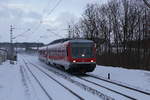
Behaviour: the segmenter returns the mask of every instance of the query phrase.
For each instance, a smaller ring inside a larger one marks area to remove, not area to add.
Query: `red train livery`
[[[47,64],[58,65],[65,69],[66,71],[73,72],[83,72],[83,73],[87,72],[91,72],[95,69],[96,65],[96,57],[95,59],[96,52],[94,42],[90,40],[80,39],[59,39],[46,46],[40,48],[39,51],[39,59],[47,63]]]

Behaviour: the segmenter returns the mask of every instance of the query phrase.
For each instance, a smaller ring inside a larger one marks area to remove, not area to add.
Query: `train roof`
[[[50,46],[54,45],[55,47],[55,44],[60,44],[65,42],[76,43],[82,43],[80,42],[85,43],[83,42],[88,43],[86,42],[90,43],[94,43],[93,42],[92,40],[87,40],[83,38],[74,38],[76,39],[68,38],[65,38],[61,39],[55,40],[47,45],[44,46],[39,48],[39,50],[45,49]]]
[[[68,38],[62,38],[64,39],[59,39],[52,42],[47,45],[50,45],[59,43],[63,43],[67,41],[72,42],[92,42],[90,43],[94,42],[91,40],[87,40],[83,38],[74,38],[76,39]]]
[[[69,42],[74,43],[82,43],[80,42],[85,43],[83,42],[88,43],[86,42],[90,43],[94,43],[93,42],[92,40],[80,39],[75,39],[73,40],[69,40]]]
[[[58,43],[62,43],[66,41],[71,40],[70,38],[62,38],[64,39],[59,39],[52,41],[54,42],[49,43],[49,45]]]

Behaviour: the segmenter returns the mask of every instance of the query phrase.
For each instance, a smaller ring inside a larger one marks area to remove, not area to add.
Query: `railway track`
[[[50,100],[54,100],[52,98],[45,89],[42,85],[38,79],[33,73],[30,69],[25,61],[24,62],[26,67],[33,77],[39,85],[46,95],[49,99]]]
[[[84,81],[95,85],[102,88],[106,89],[115,93],[123,96],[131,100],[149,100],[150,96],[150,93],[136,88],[134,87],[128,86],[124,84],[117,82],[106,79],[101,77],[95,76],[91,74],[85,74],[85,76],[87,76],[96,80],[100,80],[105,82],[110,83],[114,85],[119,86],[122,88],[128,89],[129,90],[135,93],[139,93],[138,94],[133,96],[132,94],[133,94],[132,92],[131,95],[129,91],[129,95],[127,92],[125,93],[119,90],[115,89],[112,88],[106,85],[100,84],[100,82],[96,81],[98,82],[96,82],[92,80],[87,79],[83,77],[81,77],[70,75],[72,74],[67,73],[62,70],[57,70],[59,69],[49,67],[43,64],[40,64],[40,66],[32,63],[33,62],[28,62],[31,64],[35,67],[37,67],[40,71],[40,69],[43,70],[43,67],[42,69],[39,67],[43,66],[42,67],[44,66],[44,69],[46,69],[63,78],[73,83],[74,84],[75,84],[91,93],[95,95],[95,94],[104,100],[114,100],[114,98],[112,98],[100,92],[99,90],[95,89],[92,88],[87,85],[83,84],[85,82],[77,81],[76,78],[77,78]],[[139,94],[145,96],[147,96],[148,99],[141,99],[141,96],[139,99]],[[74,77],[75,77],[75,81],[74,78]]]
[[[100,80],[111,83],[112,84],[126,88],[131,90],[136,91],[140,93],[142,93],[146,95],[150,96],[150,93],[142,90],[137,89],[133,87],[128,86],[120,83],[109,80],[105,78],[100,77],[90,74],[85,74],[86,76]]]
[[[88,86],[84,84],[79,82],[79,81],[74,80],[68,76],[67,76],[63,73],[58,72],[54,70],[52,70],[50,71],[57,75],[65,79],[66,80],[67,80],[74,84],[87,91],[93,94],[94,95],[98,96],[100,99],[105,100],[115,100],[115,99],[102,93],[99,91]],[[36,65],[30,62],[30,64],[34,66],[34,67],[38,69],[48,76],[49,76],[49,74],[43,70],[43,69]]]
[[[137,99],[132,97],[125,94],[112,89],[105,86],[104,86],[92,81],[79,77],[78,78],[80,79],[93,84],[108,90],[121,95],[129,99],[133,100],[137,100]]]
[[[127,86],[122,84],[111,81],[106,79],[91,75],[85,74],[85,75],[89,77],[84,78],[86,77],[77,77],[80,79],[91,83],[106,89],[114,92],[124,96],[133,100],[143,100],[142,98],[145,97],[147,98],[145,99],[144,100],[146,100],[150,99],[150,94],[147,92],[140,90],[130,87]],[[121,89],[119,90],[117,90],[118,86],[116,89],[114,89],[115,86],[114,85],[119,86]],[[103,81],[109,83],[111,83],[109,84],[105,84],[104,86],[104,83],[100,82]],[[91,80],[91,78],[97,79],[95,80]],[[110,86],[110,84],[114,84],[113,85],[113,86],[114,87]],[[135,94],[138,96],[133,96]],[[96,80],[100,80],[100,81],[96,81]],[[87,78],[90,77],[90,79]],[[128,94],[127,92],[128,90]]]
[[[98,95],[102,97],[105,97],[105,99],[103,98],[105,100],[110,100],[110,96],[109,98],[108,96],[109,99],[106,99],[107,96],[101,93],[98,93],[98,91],[96,90],[91,89],[93,88],[87,87],[83,84],[77,81],[72,79],[68,76],[66,75],[67,74],[61,71],[63,73],[58,72],[55,70],[51,70],[52,72],[64,78],[65,79],[66,79],[72,82],[73,83],[74,83],[79,86],[80,86],[85,89],[88,90],[89,90],[89,92],[93,93],[97,93]],[[94,82],[92,82],[88,80],[78,77],[76,77],[87,82],[95,85],[99,87],[104,88],[110,91],[125,97],[131,100],[138,100],[136,98],[129,96],[123,93],[117,91],[109,88],[101,85]],[[41,70],[43,70],[41,68],[34,64],[30,62],[30,64],[31,64]]]
[[[38,79],[31,70],[28,65],[29,64],[24,61],[26,60],[23,60],[25,64],[26,67],[31,74],[37,82],[41,88],[47,96],[49,99],[50,100],[55,100],[53,99],[52,98],[45,89],[42,85]],[[62,84],[58,81],[52,77],[48,74],[41,70],[40,71],[42,72],[47,76],[54,81],[67,90],[76,97],[80,100],[85,100],[83,98],[74,92],[70,89],[66,87],[66,86]]]

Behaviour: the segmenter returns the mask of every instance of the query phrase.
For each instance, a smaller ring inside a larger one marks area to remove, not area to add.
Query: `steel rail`
[[[72,90],[68,88],[64,85],[58,81],[48,74],[42,70],[38,67],[33,64],[30,63],[32,66],[36,68],[42,72],[47,76],[53,80],[61,86],[67,90],[75,96],[81,100],[86,100],[80,96],[76,93],[72,91]]]
[[[104,78],[101,78],[97,76],[85,74],[87,76],[100,80],[110,83],[114,84],[115,85],[119,86],[132,90],[145,94],[150,96],[150,93],[144,91],[131,87],[124,85],[120,83],[115,82]]]

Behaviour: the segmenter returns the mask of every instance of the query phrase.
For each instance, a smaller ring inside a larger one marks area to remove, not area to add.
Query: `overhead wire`
[[[62,1],[63,0],[59,0],[56,4],[50,11],[46,16],[47,17],[51,15],[58,6]],[[43,22],[43,18],[41,21],[40,19],[40,24],[39,25],[32,34],[34,34],[41,26]],[[62,36],[61,36],[56,33],[52,31],[51,32],[57,36],[62,38]]]
[[[48,31],[59,37],[63,38],[64,37],[60,35],[52,30],[48,29],[46,30]]]
[[[24,32],[23,33],[23,34],[19,34],[12,38],[12,39],[16,39],[17,37],[24,36],[22,35],[27,32],[31,30],[30,29],[29,29]]]
[[[62,1],[63,0],[59,0],[56,4],[50,11],[47,15],[48,16],[52,14],[53,12]]]
[[[51,0],[49,0],[49,1],[45,7],[45,9],[44,7],[42,12],[45,13],[51,2]]]
[[[38,26],[37,24],[37,28],[36,26],[34,30],[31,28],[35,27],[33,26],[24,32],[12,38],[16,38],[22,36],[28,32],[34,31],[31,33],[33,34],[40,28],[42,23],[43,23],[43,18],[44,20],[43,16],[41,20],[40,19]],[[57,7],[61,2],[63,0],[59,0],[56,4],[50,11],[46,16],[48,16],[52,14]],[[43,10],[44,12],[46,8],[44,8]],[[29,31],[29,29],[30,29],[30,30]]]

